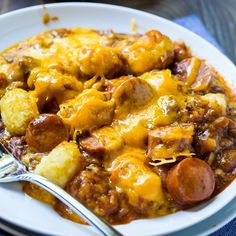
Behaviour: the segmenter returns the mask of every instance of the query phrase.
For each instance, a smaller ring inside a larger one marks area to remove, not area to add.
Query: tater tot
[[[76,173],[78,171],[79,171],[82,165],[82,156],[75,142],[68,142],[64,141],[54,148],[48,155],[43,158],[42,159],[40,163],[36,166],[35,173],[39,174],[39,175],[43,176],[61,187],[64,188],[66,185]]]
[[[144,35],[131,42],[128,41],[126,46],[124,46],[124,42],[117,46],[121,51],[122,55],[127,63],[127,72],[133,74],[139,75],[145,72],[149,71],[153,69],[163,69],[167,67],[173,60],[174,56],[174,49],[173,44],[169,37],[162,34],[156,30],[151,30]]]
[[[46,152],[50,151],[56,146],[63,141],[68,139],[68,131],[61,118],[58,116],[54,114],[41,114],[41,115],[32,120],[29,124],[26,130],[26,141],[30,149],[31,150],[35,152]]]
[[[113,163],[113,168],[111,178],[112,183],[120,189],[120,191],[124,192],[127,196],[130,204],[137,208],[143,208],[139,204],[140,202],[147,203],[142,205],[148,205],[153,202],[155,206],[160,205],[164,203],[164,195],[162,189],[161,180],[159,176],[154,173],[147,167],[144,164],[139,158],[142,158],[140,153],[130,152],[131,153],[126,153],[118,157]]]
[[[60,110],[57,114],[61,117],[65,124],[70,125],[71,127],[81,131],[90,131],[100,127],[104,125],[108,125],[112,122],[114,110],[114,102],[111,100],[106,101],[106,97],[105,94],[94,89],[85,90],[75,98],[70,100],[67,102],[60,105]]]
[[[28,123],[34,118],[39,115],[38,106],[37,108],[36,100],[30,93],[22,89],[18,88],[11,90],[6,92],[6,93],[2,98],[0,101],[0,106],[2,119],[4,124],[11,135],[23,135],[25,134]]]
[[[80,81],[74,76],[63,74],[55,70],[48,71],[43,68],[36,68],[32,70],[27,82],[30,89],[33,89],[34,96],[38,98],[38,105],[41,109],[50,99],[55,99],[57,102],[59,104],[67,100],[75,97],[79,93],[83,90],[83,85],[81,81]]]
[[[101,46],[95,45],[97,46],[85,46],[80,49],[78,61],[80,66],[80,70],[85,76],[90,77],[97,75],[100,76],[106,76],[110,78],[118,72],[119,72],[122,67],[122,62],[119,57],[118,50],[116,49],[103,46]]]

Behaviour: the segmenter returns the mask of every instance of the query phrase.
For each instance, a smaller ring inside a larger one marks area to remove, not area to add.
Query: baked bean
[[[228,172],[232,171],[235,167],[236,169],[236,150],[234,149],[230,149],[222,151],[222,153],[221,153],[219,158],[218,158],[220,163],[218,164],[220,164],[220,168],[224,170],[222,171]]]

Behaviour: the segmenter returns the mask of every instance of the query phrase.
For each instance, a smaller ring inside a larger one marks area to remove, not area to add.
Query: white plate
[[[107,29],[111,28],[115,31],[122,32],[131,32],[131,20],[136,19],[139,32],[143,32],[149,29],[158,29],[175,40],[184,40],[199,57],[209,60],[225,78],[226,80],[236,88],[236,84],[235,80],[236,70],[235,66],[220,52],[213,46],[200,37],[178,25],[162,18],[143,12],[127,8],[110,5],[87,3],[64,3],[47,5],[47,11],[40,6],[23,9],[0,16],[0,40],[1,38],[0,51],[11,45],[19,41],[43,31],[54,28],[67,27],[85,27],[101,29]],[[85,236],[95,234],[91,227],[79,225],[66,220],[57,215],[54,211],[45,205],[30,198],[20,191],[20,186],[16,184],[10,185],[0,185],[0,217],[19,226],[45,234],[62,235],[81,235]],[[211,216],[221,209],[236,196],[236,180],[230,186],[217,196],[206,203],[186,211],[182,211],[174,214],[154,219],[146,220],[138,220],[134,221],[129,224],[116,226],[116,228],[126,235],[158,235],[169,234],[181,230],[198,223]],[[46,11],[52,16],[59,16],[59,22],[52,22],[48,25],[42,24],[42,17]],[[234,209],[234,216],[236,214]]]
[[[204,236],[209,235],[222,227],[226,224],[228,223],[235,218],[236,206],[236,198],[229,203],[222,209],[212,216],[201,222],[189,227],[179,231],[169,234],[167,235],[170,236]],[[0,219],[0,228],[16,236],[29,236],[31,235],[36,236],[35,232],[31,232],[24,229],[23,228],[15,227],[15,225],[10,224],[7,222],[2,222]],[[135,235],[138,236],[137,232]]]

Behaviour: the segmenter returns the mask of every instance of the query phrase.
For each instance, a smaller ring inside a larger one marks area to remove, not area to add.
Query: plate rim
[[[3,230],[8,233],[12,233],[13,235],[20,236],[56,236],[52,234],[45,234],[38,232],[37,231],[28,229],[22,226],[18,225],[14,223],[9,222],[5,220],[0,217],[0,228]],[[236,218],[235,214],[231,214],[230,216],[222,220],[221,223],[217,224],[218,225],[214,227],[210,227],[208,230],[204,230],[204,232],[202,232],[197,236],[202,236],[209,235],[219,230],[226,225],[231,221]],[[213,215],[209,217],[209,219],[213,220],[213,218],[217,217],[220,213],[220,212],[225,210],[225,208],[229,207],[229,203],[230,205],[234,199],[232,201],[228,203],[225,207],[218,212],[217,212]],[[191,229],[192,227],[196,227],[196,225],[191,225],[193,226],[188,227],[182,230],[184,231],[188,229],[192,230]],[[206,220],[208,220],[208,217],[207,219],[204,220],[198,223],[201,225]],[[235,208],[235,213],[236,211],[236,206]],[[194,235],[195,234],[191,235],[194,236]],[[171,233],[172,234],[175,232]],[[154,236],[156,235],[151,235]]]

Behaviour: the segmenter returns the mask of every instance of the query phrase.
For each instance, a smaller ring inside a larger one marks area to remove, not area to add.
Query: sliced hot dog
[[[68,139],[68,133],[66,128],[62,120],[59,116],[52,114],[42,114],[30,122],[27,128],[26,133],[26,141],[29,146],[30,149],[35,152],[46,152],[50,151],[56,146],[63,141]]]
[[[197,158],[186,158],[179,163],[170,170],[167,175],[167,188],[173,199],[179,204],[183,206],[192,205],[208,198],[212,195],[215,187],[215,179],[213,171],[207,163]]]

